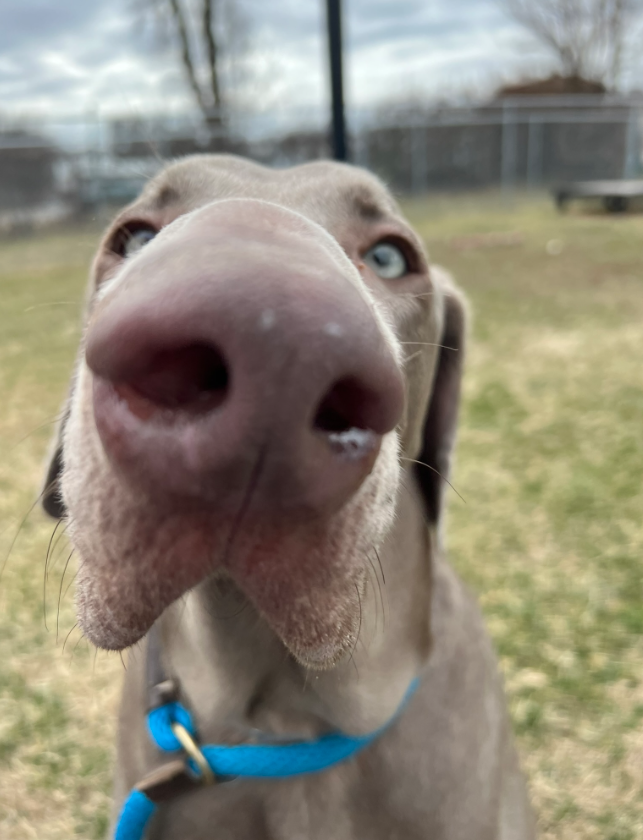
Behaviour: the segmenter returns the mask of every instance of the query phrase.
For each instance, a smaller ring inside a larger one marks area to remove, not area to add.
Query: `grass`
[[[29,513],[41,482],[44,457],[66,389],[79,333],[78,327],[84,281],[96,240],[96,232],[79,235],[62,235],[0,243],[0,568],[18,528],[23,523],[0,580],[0,836],[3,840],[99,838],[106,831],[110,784],[111,742],[122,665],[117,657],[97,657],[72,631],[63,652],[63,644],[75,623],[71,591],[64,592],[73,575],[71,564],[61,588],[62,573],[70,551],[64,537],[54,541],[46,599],[48,631],[44,625],[43,584],[44,562],[53,527],[37,509]],[[62,604],[57,621],[57,602],[60,593]]]
[[[407,204],[408,215],[426,240],[433,258],[449,268],[468,293],[474,313],[454,484],[467,501],[451,498],[447,532],[452,561],[478,594],[501,657],[513,721],[544,838],[622,840],[643,836],[643,573],[643,385],[643,217],[558,216],[547,201],[517,197],[510,204],[493,196],[420,198]],[[55,545],[47,589],[48,629],[43,624],[43,568],[52,528],[36,510],[25,519],[0,583],[0,835],[6,840],[100,838],[105,830],[109,802],[111,745],[121,668],[120,658],[94,654],[73,629],[72,570],[60,584],[69,551],[63,536]],[[17,528],[33,501],[48,440],[73,361],[83,284],[96,236],[92,232],[0,243],[0,395],[0,558],[5,557]],[[56,633],[58,593],[63,596]]]

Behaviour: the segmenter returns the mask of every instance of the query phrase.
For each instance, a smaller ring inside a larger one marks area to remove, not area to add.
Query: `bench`
[[[643,180],[597,180],[595,181],[579,181],[562,184],[555,187],[553,193],[556,204],[560,211],[564,211],[571,200],[578,199],[600,199],[606,212],[618,213],[627,211],[633,199],[643,198]]]

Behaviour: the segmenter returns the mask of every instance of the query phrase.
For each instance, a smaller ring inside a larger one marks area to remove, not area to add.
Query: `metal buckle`
[[[173,732],[182,747],[189,757],[194,763],[200,772],[199,781],[206,786],[214,784],[216,780],[215,774],[214,774],[201,750],[191,735],[184,726],[177,722],[172,722],[171,727]]]

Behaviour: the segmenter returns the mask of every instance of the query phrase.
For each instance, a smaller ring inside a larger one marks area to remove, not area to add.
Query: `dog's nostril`
[[[372,399],[367,391],[355,380],[348,378],[339,381],[329,390],[320,403],[314,418],[313,425],[316,430],[328,433],[341,433],[353,429],[370,429],[369,407]]]
[[[136,397],[143,399],[157,408],[198,412],[210,411],[219,406],[225,399],[229,386],[229,373],[224,358],[216,348],[206,345],[194,345],[183,348],[161,351],[154,355],[144,371],[133,379],[117,387],[134,412],[138,414]]]

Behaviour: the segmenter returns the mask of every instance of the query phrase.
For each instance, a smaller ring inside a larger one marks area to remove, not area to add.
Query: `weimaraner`
[[[456,428],[466,320],[463,300],[444,272],[429,266],[422,244],[381,182],[359,168],[323,161],[276,172],[232,156],[194,156],[166,167],[108,229],[95,258],[88,298],[86,327],[65,416],[47,477],[43,506],[54,517],[65,517],[78,556],[77,607],[81,629],[91,642],[110,651],[132,647],[125,678],[118,739],[114,819],[133,787],[160,801],[145,835],[160,840],[353,840],[526,840],[534,837],[534,823],[512,740],[497,662],[475,602],[445,561],[441,543],[443,500]],[[367,746],[324,770],[281,778],[217,778],[213,787],[199,784],[213,764],[201,753],[164,753],[151,741],[146,724],[148,708],[178,699],[196,723],[198,745],[314,744],[335,732],[348,742],[375,732]]]

